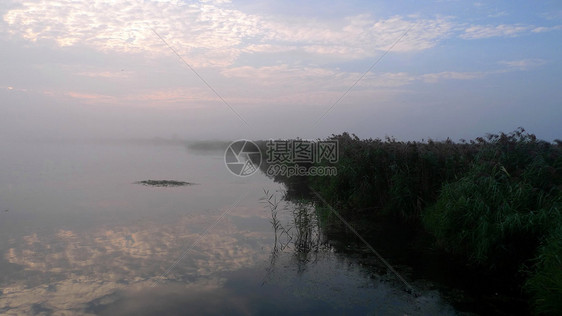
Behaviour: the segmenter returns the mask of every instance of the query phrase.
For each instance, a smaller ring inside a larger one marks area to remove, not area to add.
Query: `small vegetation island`
[[[346,133],[329,137],[339,143],[339,157],[336,176],[282,177],[276,175],[275,180],[286,184],[288,198],[314,200],[305,190],[316,192],[363,234],[367,235],[374,221],[398,221],[420,230],[430,237],[431,247],[462,260],[468,266],[502,282],[513,284],[527,308],[538,315],[559,315],[562,311],[562,141],[557,140],[552,143],[540,140],[520,128],[510,133],[491,134],[467,142],[439,141],[409,142],[397,141],[391,138],[362,140]],[[339,221],[324,204],[317,200],[314,207],[325,225],[336,225]]]
[[[135,182],[135,184],[139,184],[147,186],[160,187],[176,187],[193,185],[193,183],[181,181],[171,180],[142,180],[144,181],[139,181]]]

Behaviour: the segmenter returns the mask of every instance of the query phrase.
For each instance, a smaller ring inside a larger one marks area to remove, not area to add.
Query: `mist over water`
[[[284,188],[260,173],[242,179],[229,173],[224,164],[222,146],[217,143],[201,143],[193,147],[179,142],[44,142],[4,142],[0,168],[0,268],[3,272],[0,278],[0,312],[34,314],[66,311],[75,314],[171,314],[196,313],[221,314],[320,313],[326,314],[382,312],[455,312],[442,302],[437,292],[429,292],[417,299],[407,293],[389,276],[375,274],[374,270],[354,259],[335,253],[329,245],[316,253],[313,260],[302,260],[288,249],[276,254],[273,265],[274,231],[271,225],[271,214],[264,204],[264,189],[282,197]],[[147,179],[186,181],[194,185],[174,187],[152,187],[134,183]],[[290,224],[290,202],[284,202],[284,220]]]

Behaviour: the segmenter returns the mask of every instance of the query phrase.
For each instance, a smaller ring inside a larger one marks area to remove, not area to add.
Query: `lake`
[[[420,291],[419,296],[410,295],[393,274],[389,273],[366,247],[355,247],[349,251],[342,251],[333,246],[339,240],[329,240],[313,224],[304,246],[295,243],[294,209],[305,207],[283,200],[284,187],[259,173],[244,178],[233,175],[226,169],[222,151],[193,151],[180,143],[108,141],[39,141],[17,142],[2,140],[0,156],[0,314],[63,315],[182,315],[186,314],[233,315],[310,314],[335,315],[414,315],[457,314],[436,289],[429,289],[422,280],[410,280]],[[141,185],[135,182],[150,179],[186,181],[194,184],[180,187],[157,187]],[[276,218],[290,233],[282,235],[272,224],[272,201],[276,208]]]

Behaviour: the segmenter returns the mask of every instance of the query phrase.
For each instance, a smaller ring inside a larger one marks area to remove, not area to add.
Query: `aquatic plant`
[[[192,185],[194,184],[192,183],[182,181],[170,180],[145,180],[141,181],[135,182],[135,184],[140,184],[148,186],[161,187],[174,187]]]
[[[262,200],[266,208],[271,214],[271,218],[270,222],[272,226],[274,234],[274,241],[270,257],[270,262],[269,266],[266,270],[267,274],[266,278],[273,272],[279,254],[284,251],[289,250],[294,258],[299,273],[303,272],[309,262],[314,262],[318,259],[317,254],[328,245],[322,235],[315,209],[309,201],[301,200],[289,202],[286,195],[284,197],[283,210],[288,211],[290,208],[290,216],[288,221],[281,221],[279,212],[282,202],[275,193],[271,193],[264,189],[265,196]]]

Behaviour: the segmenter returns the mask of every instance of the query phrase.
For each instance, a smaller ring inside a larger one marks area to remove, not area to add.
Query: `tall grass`
[[[274,242],[271,253],[269,267],[266,269],[267,273],[266,279],[273,273],[279,254],[285,251],[290,251],[297,267],[297,272],[301,273],[306,270],[308,263],[316,261],[321,250],[329,248],[322,232],[317,212],[312,203],[305,200],[292,200],[288,202],[287,196],[283,197],[288,203],[283,203],[277,197],[276,193],[271,193],[267,190],[263,190],[265,196],[262,200],[266,208],[271,214],[271,218],[270,222],[272,226],[274,234]],[[284,211],[288,211],[291,215],[289,220],[283,220],[279,217],[285,217]]]
[[[560,260],[562,256],[562,147],[537,140],[534,136],[520,130],[510,134],[490,135],[484,146],[475,157],[468,172],[457,181],[444,184],[438,199],[435,204],[427,209],[422,216],[426,228],[435,235],[439,244],[449,251],[463,254],[477,263],[499,271],[514,273],[524,270],[527,280],[524,288],[531,295],[536,314],[559,314],[562,310],[562,265]],[[534,265],[530,269],[524,268],[534,261]]]
[[[525,284],[525,289],[531,293],[531,302],[536,314],[547,315],[560,315],[562,308],[562,226],[558,226],[554,232],[548,237],[540,247],[530,277]]]
[[[423,209],[437,198],[438,192],[443,182],[454,180],[456,176],[468,169],[470,161],[478,149],[479,144],[456,144],[450,141],[438,142],[431,141],[425,142],[400,142],[388,137],[385,141],[378,139],[358,140],[357,136],[345,133],[341,135],[335,135],[330,138],[338,140],[340,148],[340,159],[337,165],[338,175],[334,177],[317,177],[310,179],[310,184],[332,204],[344,210],[351,210],[349,215],[370,215],[368,214],[356,214],[355,210],[359,209],[380,210],[408,220],[417,220]]]
[[[535,310],[538,314],[553,314],[561,310],[562,286],[562,142],[549,143],[539,140],[521,128],[509,134],[492,134],[467,142],[455,143],[451,141],[401,142],[391,138],[360,140],[357,136],[346,133],[330,137],[339,141],[340,158],[337,164],[337,177],[305,177],[289,179],[276,179],[287,184],[290,193],[309,186],[319,193],[346,218],[368,220],[370,215],[378,213],[390,214],[400,219],[420,224],[435,237],[437,245],[447,251],[464,256],[475,265],[487,267],[492,271],[527,279],[524,289],[532,296]],[[320,218],[326,222],[330,218]]]

